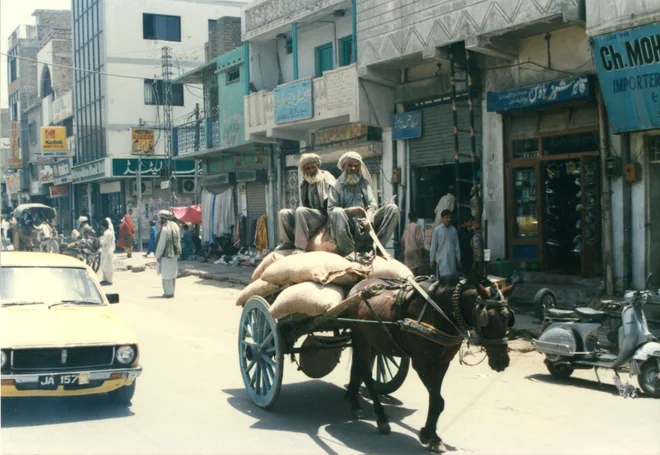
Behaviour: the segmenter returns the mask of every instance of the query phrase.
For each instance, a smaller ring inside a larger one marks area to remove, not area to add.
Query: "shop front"
[[[593,82],[590,76],[582,76],[501,92],[489,92],[487,99],[488,111],[502,113],[504,129],[505,197],[508,258],[521,270],[540,271],[589,277],[601,274],[601,225],[600,150],[598,108],[595,101]]]

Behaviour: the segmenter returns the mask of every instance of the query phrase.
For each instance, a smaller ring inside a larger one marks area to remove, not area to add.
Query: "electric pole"
[[[171,198],[171,202],[174,203],[176,199],[174,184],[175,186],[174,166],[171,143],[173,115],[172,96],[172,87],[171,83],[172,71],[170,48],[166,46],[162,48],[162,80],[164,96],[164,104],[163,108],[164,112],[165,130],[165,142],[164,146],[165,154],[168,165],[168,177],[170,184]]]

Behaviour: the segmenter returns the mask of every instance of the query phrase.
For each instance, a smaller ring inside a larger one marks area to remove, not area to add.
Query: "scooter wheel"
[[[548,370],[553,377],[559,379],[567,379],[571,376],[574,371],[574,368],[566,363],[556,363],[546,360],[545,364]]]
[[[547,288],[542,288],[535,294],[534,301],[534,314],[538,319],[543,320],[546,314],[547,310],[556,307],[556,297],[553,291]]]
[[[656,357],[650,357],[647,361],[642,364],[638,378],[639,384],[644,393],[655,398],[660,398],[660,370]]]

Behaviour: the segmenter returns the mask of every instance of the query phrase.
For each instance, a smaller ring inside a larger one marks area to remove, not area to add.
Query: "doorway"
[[[660,153],[655,156],[651,155],[649,165],[649,205],[650,225],[649,229],[650,237],[649,239],[650,243],[649,248],[648,273],[652,273],[651,284],[652,288],[660,287],[660,260],[657,259],[660,257]]]

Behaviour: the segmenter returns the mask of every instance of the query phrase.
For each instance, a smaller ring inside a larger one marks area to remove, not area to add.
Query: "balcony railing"
[[[173,128],[172,139],[174,154],[176,156],[181,156],[190,155],[220,147],[220,129],[218,125],[218,116],[203,118],[197,121],[193,121]]]
[[[41,39],[40,44],[40,48],[42,48],[52,40],[72,40],[72,31],[69,29],[52,29],[45,37]]]

